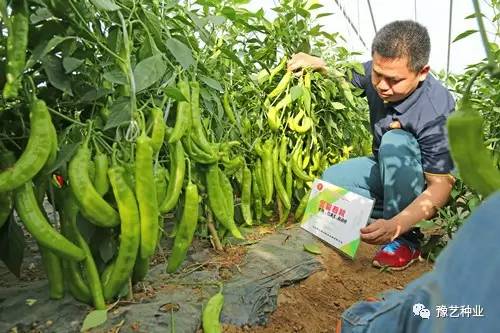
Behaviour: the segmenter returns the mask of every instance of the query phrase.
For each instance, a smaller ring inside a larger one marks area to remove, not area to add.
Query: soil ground
[[[311,332],[317,333],[324,332],[335,332],[336,323],[343,311],[356,302],[377,296],[380,292],[392,289],[402,289],[410,282],[432,269],[432,264],[422,261],[414,264],[404,271],[393,272],[372,267],[371,260],[378,247],[361,243],[355,260],[351,260],[341,255],[330,247],[321,244],[321,255],[317,258],[323,263],[324,269],[312,275],[299,283],[286,287],[281,288],[278,297],[278,308],[271,316],[266,326],[240,327],[224,325],[224,332],[229,333],[254,332],[264,333]],[[36,245],[29,241],[20,281],[15,277],[0,263],[0,287],[7,288],[14,285],[26,284],[44,277]],[[240,262],[245,252],[245,248],[236,246],[216,256],[221,270],[228,269]],[[158,256],[154,263],[159,265],[162,261]],[[261,237],[265,234],[273,231],[261,232]],[[204,249],[210,245],[203,244]],[[139,294],[134,297],[141,298]]]
[[[322,245],[322,252],[320,259],[324,265],[325,269],[294,285],[280,289],[278,300],[278,308],[272,315],[267,325],[263,327],[240,327],[224,326],[224,332],[229,333],[252,332],[266,333],[277,332],[281,333],[296,332],[335,332],[336,323],[343,311],[356,302],[377,296],[380,292],[391,289],[402,289],[410,282],[432,269],[432,265],[427,262],[417,262],[404,271],[394,272],[378,269],[371,266],[371,260],[378,247],[362,243],[354,261],[343,257],[329,247]]]

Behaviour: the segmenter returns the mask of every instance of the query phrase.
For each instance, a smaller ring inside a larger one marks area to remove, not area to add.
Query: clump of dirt
[[[427,262],[419,262],[410,266],[406,271],[393,272],[372,267],[371,260],[378,247],[362,243],[354,261],[342,256],[330,247],[322,245],[320,259],[326,269],[314,274],[300,283],[281,289],[278,299],[278,308],[272,315],[267,325],[263,327],[237,327],[225,325],[223,331],[229,333],[252,332],[270,333],[303,332],[335,332],[336,323],[346,309],[356,302],[376,297],[380,292],[391,289],[402,289],[410,282],[432,269],[432,265]]]

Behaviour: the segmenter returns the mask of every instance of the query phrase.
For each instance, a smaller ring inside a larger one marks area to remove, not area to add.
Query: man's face
[[[428,65],[424,66],[419,72],[415,72],[409,69],[407,57],[399,58],[385,58],[376,53],[375,52],[372,58],[373,62],[372,71],[372,83],[378,94],[385,102],[396,102],[404,99],[412,93],[417,87],[419,83],[425,79],[430,69]]]

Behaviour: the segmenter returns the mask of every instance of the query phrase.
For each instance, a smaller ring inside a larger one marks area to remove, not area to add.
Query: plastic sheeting
[[[144,283],[145,287],[154,288],[154,297],[137,302],[122,305],[109,311],[106,323],[92,332],[108,331],[114,327],[120,327],[120,332],[170,332],[173,324],[177,333],[194,333],[201,325],[201,314],[204,304],[219,288],[212,282],[223,281],[225,301],[221,317],[222,322],[240,326],[245,325],[264,325],[277,306],[277,298],[280,287],[292,284],[305,278],[321,268],[320,262],[312,255],[303,250],[303,244],[314,242],[316,238],[298,227],[292,229],[278,231],[249,246],[242,264],[232,271],[231,277],[223,279],[216,268],[206,269],[188,274],[171,275],[164,273],[164,264],[158,265],[151,269]],[[0,332],[9,332],[15,327],[18,332],[28,332],[35,328],[40,332],[79,332],[84,319],[91,307],[73,300],[70,295],[61,300],[49,300],[46,280],[0,289]],[[210,257],[210,252],[205,249],[195,253],[191,253],[185,266]]]

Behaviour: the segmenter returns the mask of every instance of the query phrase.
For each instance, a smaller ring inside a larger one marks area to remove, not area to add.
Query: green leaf
[[[31,24],[35,25],[50,18],[52,18],[53,15],[52,14],[47,8],[38,8],[35,13],[34,13],[30,16],[30,20]]]
[[[468,30],[464,32],[463,32],[456,37],[452,42],[455,42],[467,37],[468,36],[473,34],[477,32],[477,30],[471,29],[472,30]]]
[[[290,89],[290,93],[292,100],[293,101],[294,101],[302,96],[303,92],[303,88],[300,86],[294,86]]]
[[[211,23],[217,26],[220,25],[224,24],[226,22],[226,18],[223,16],[209,16],[208,19]]]
[[[166,43],[167,47],[172,54],[175,58],[182,66],[185,69],[189,68],[190,66],[194,64],[194,60],[191,49],[188,48],[185,44],[178,40],[174,38],[169,38]]]
[[[226,55],[228,58],[235,62],[239,65],[244,68],[246,68],[245,64],[241,61],[233,51],[227,48],[223,47],[224,48],[221,48],[222,53]]]
[[[101,258],[104,262],[108,262],[112,259],[116,252],[116,247],[114,243],[108,239],[105,241],[103,241],[99,243],[99,253]]]
[[[63,58],[63,66],[65,70],[66,75],[67,74],[72,72],[84,63],[84,60],[71,57],[67,57]]]
[[[319,245],[315,243],[306,243],[308,244],[303,244],[304,250],[310,253],[318,255],[321,254],[321,250]]]
[[[431,220],[424,220],[419,222],[415,225],[415,226],[420,228],[424,230],[429,229],[436,227],[436,224]]]
[[[64,72],[62,65],[61,59],[55,56],[51,55],[47,55],[42,62],[42,66],[44,70],[51,85],[69,95],[73,96],[71,88],[71,82],[67,76]]]
[[[309,10],[313,10],[318,9],[324,7],[322,4],[317,3],[313,3],[308,9]]]
[[[302,8],[296,8],[297,13],[301,16],[307,19],[308,18],[310,17],[310,13],[306,10]]]
[[[343,104],[339,102],[332,102],[332,107],[336,110],[341,110],[346,108],[347,107]]]
[[[224,7],[221,11],[222,14],[231,20],[234,21],[236,20],[236,12],[233,8],[229,7]]]
[[[0,258],[8,269],[17,277],[20,278],[20,272],[24,254],[25,243],[24,236],[22,229],[15,221],[12,214],[9,219],[0,229]]]
[[[350,63],[352,67],[357,73],[361,75],[365,75],[365,71],[364,67],[361,63],[357,62],[352,62]]]
[[[85,103],[92,102],[97,100],[106,95],[109,91],[110,90],[100,89],[102,88],[89,87],[84,93],[82,92],[83,93],[79,101]]]
[[[174,99],[179,102],[183,101],[187,101],[187,100],[180,90],[178,88],[170,86],[163,89],[166,95]]]
[[[199,79],[208,86],[212,88],[221,92],[224,90],[220,83],[216,80],[212,78],[203,75],[199,75]]]
[[[25,303],[27,304],[25,305],[32,306],[37,302],[37,299],[33,299],[30,298],[26,299]]]
[[[473,13],[469,15],[464,18],[465,19],[472,19],[477,17],[476,13]],[[485,15],[481,13],[480,12],[480,16],[485,17]]]
[[[124,85],[128,84],[128,82],[127,78],[123,72],[120,70],[116,69],[111,71],[110,71],[103,74],[104,78],[112,83],[118,84],[120,85]]]
[[[110,113],[108,121],[105,126],[104,130],[106,130],[120,126],[129,122],[131,118],[130,98],[126,96],[121,96],[115,101],[110,108]]]
[[[44,57],[50,52],[63,42],[67,40],[73,39],[75,37],[68,37],[54,36],[47,42],[44,40],[39,43],[35,48],[32,55],[29,59],[26,64],[26,68],[30,68],[38,61]]]
[[[101,325],[107,321],[107,310],[94,310],[89,313],[84,320],[82,325],[81,332],[84,332]]]
[[[316,17],[316,19],[323,17],[330,16],[334,14],[334,13],[329,12],[325,12],[325,13],[318,14]]]
[[[115,0],[90,0],[98,9],[106,11],[113,11],[118,10],[121,8],[113,1]]]
[[[48,173],[52,173],[68,162],[75,153],[75,152],[79,145],[78,143],[67,143],[62,146],[58,153],[56,161],[51,169]]]
[[[134,70],[134,76],[136,88],[136,92],[139,92],[149,87],[161,79],[165,73],[167,68],[165,62],[163,61],[162,54],[158,54],[145,59],[138,63]]]

